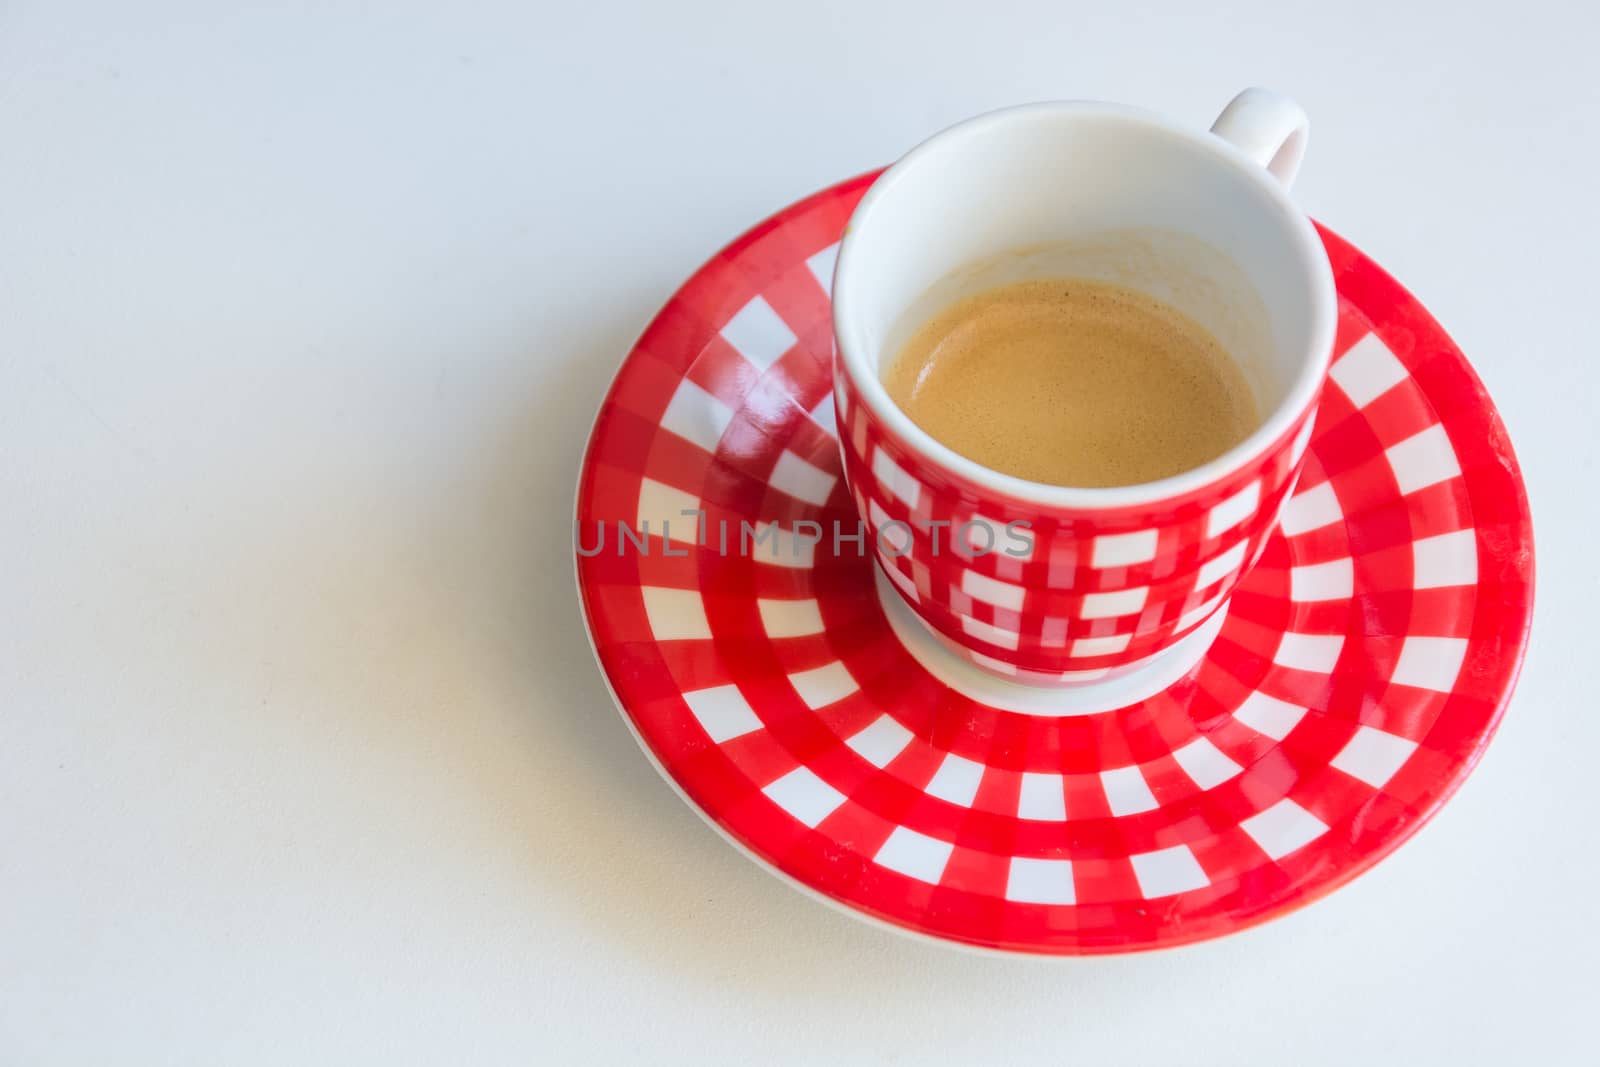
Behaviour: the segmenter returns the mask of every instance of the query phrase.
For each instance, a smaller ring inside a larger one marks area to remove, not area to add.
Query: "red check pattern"
[[[841,435],[845,473],[883,564],[918,614],[989,670],[1061,675],[1132,667],[1163,650],[1204,622],[1227,598],[1272,531],[1275,516],[1298,475],[1312,412],[1294,425],[1250,467],[1201,490],[1149,506],[1108,511],[1047,510],[995,494],[917,456],[858,400],[858,389],[836,361],[836,398],[846,416]],[[1004,534],[1012,522],[1026,522],[1028,545]]]
[[[1021,953],[1078,954],[1140,950],[1219,936],[1311,902],[1365,870],[1409,837],[1459,786],[1494,733],[1519,668],[1531,611],[1532,543],[1526,498],[1504,429],[1467,362],[1414,299],[1351,246],[1323,231],[1342,299],[1337,355],[1298,485],[1282,506],[1283,530],[1259,542],[1260,562],[1233,591],[1220,635],[1193,673],[1150,699],[1105,713],[1056,718],[1017,713],[963,696],[928,674],[892,634],[874,591],[871,558],[849,544],[796,545],[796,528],[856,521],[834,438],[827,282],[837,236],[872,175],[804,200],[739,239],[692,278],[654,321],[624,364],[597,420],[580,479],[577,576],[600,666],[645,750],[686,798],[742,848],[795,884],[878,920],[924,935]],[[718,551],[721,523],[768,534],[751,554]],[[1084,575],[1074,558],[1067,597],[1129,584],[1129,576]],[[643,551],[617,542],[615,527],[653,521]],[[1257,513],[1277,512],[1276,484],[1265,487]],[[1139,574],[1154,588],[1167,579],[1151,560]],[[934,579],[914,566],[903,572],[919,590]],[[1163,626],[1176,610],[1161,595]]]

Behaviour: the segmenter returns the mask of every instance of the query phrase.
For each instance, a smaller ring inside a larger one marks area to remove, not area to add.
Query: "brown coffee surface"
[[[1147,295],[1125,287],[1077,279],[1047,279],[1014,283],[973,295],[945,309],[920,328],[890,364],[884,382],[891,397],[919,427],[955,451],[991,469],[1037,482],[1087,488],[1138,484],[1181,473],[1221,455],[1260,425],[1255,400],[1240,368],[1208,331],[1179,311]]]

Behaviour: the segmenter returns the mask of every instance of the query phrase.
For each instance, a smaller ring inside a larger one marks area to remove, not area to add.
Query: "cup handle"
[[[1309,120],[1303,109],[1289,97],[1268,89],[1254,87],[1243,90],[1224,108],[1211,127],[1211,132],[1236,146],[1263,166],[1287,188],[1292,185],[1305,152],[1309,131]]]

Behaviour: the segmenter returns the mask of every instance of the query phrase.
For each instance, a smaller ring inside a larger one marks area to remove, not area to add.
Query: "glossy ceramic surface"
[[[1119,707],[1089,707],[953,666],[909,635],[868,548],[825,535],[858,522],[841,470],[832,397],[828,288],[836,242],[871,174],[796,204],[734,242],[685,284],[628,355],[599,414],[579,478],[577,567],[582,605],[601,667],[631,730],[671,784],[731,841],[797,886],[859,914],[914,933],[985,948],[1043,954],[1087,954],[1158,948],[1226,934],[1315,900],[1363,871],[1407,839],[1461,785],[1499,722],[1521,661],[1531,611],[1533,556],[1527,502],[1513,454],[1494,408],[1462,355],[1417,302],[1355,248],[1322,230],[1341,296],[1335,359],[1300,479],[1259,559],[1217,618],[1215,640],[1193,671]]]
[[[1304,113],[1293,102],[1262,89],[1238,97],[1218,123],[1259,153],[1139,109],[1093,101],[1040,102],[989,112],[933,135],[885,171],[862,198],[840,241],[833,295],[835,405],[847,482],[875,538],[883,567],[914,613],[951,649],[978,668],[1045,687],[1083,686],[1155,670],[1183,644],[1189,668],[1203,649],[1190,638],[1223,604],[1273,531],[1280,504],[1296,482],[1337,333],[1337,291],[1319,233],[1267,166],[1290,138],[1305,143]],[[984,468],[928,435],[891,400],[880,380],[908,328],[963,297],[1008,281],[1041,276],[1082,277],[1124,284],[1160,298],[1211,332],[1244,368],[1262,418],[1246,437],[1209,461],[1151,483],[1093,489],[1040,485]],[[1009,541],[988,531],[1029,527],[1025,550],[987,546]]]

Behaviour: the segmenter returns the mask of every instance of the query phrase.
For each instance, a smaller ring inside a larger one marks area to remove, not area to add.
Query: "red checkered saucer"
[[[1505,430],[1472,368],[1419,303],[1350,244],[1322,230],[1341,296],[1337,350],[1303,475],[1258,563],[1231,598],[1210,649],[1190,672],[1111,699],[1029,689],[964,666],[913,624],[870,557],[850,541],[810,543],[808,524],[855,531],[856,515],[841,473],[832,409],[828,282],[841,229],[873,174],[821,192],[754,228],[696,273],[655,319],[623,364],[598,416],[579,476],[576,577],[596,655],[625,719],[658,770],[721,833],[762,864],[817,897],[901,930],[980,948],[1039,954],[1095,954],[1170,946],[1231,933],[1315,900],[1367,869],[1416,832],[1470,773],[1500,720],[1520,666],[1531,616],[1533,549],[1526,493]]]

